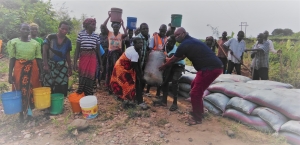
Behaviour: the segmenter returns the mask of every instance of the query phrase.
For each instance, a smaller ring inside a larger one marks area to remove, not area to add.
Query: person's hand
[[[282,50],[280,48],[278,51],[277,49],[277,54],[282,54]]]
[[[230,54],[233,55],[234,55],[233,51],[230,51]]]
[[[9,75],[8,82],[11,84],[15,83],[14,82],[14,77],[11,75]]]
[[[159,71],[162,71],[166,69],[165,65],[163,65],[159,67]]]
[[[123,22],[123,18],[121,21],[121,25],[125,24]]]
[[[166,62],[167,62],[172,58],[167,57],[166,58]]]
[[[110,13],[109,11],[108,16],[111,17],[111,12]]]
[[[72,76],[72,68],[70,66],[68,69],[68,77]]]
[[[48,65],[44,65],[43,68],[44,72],[46,73],[50,73],[50,70]]]

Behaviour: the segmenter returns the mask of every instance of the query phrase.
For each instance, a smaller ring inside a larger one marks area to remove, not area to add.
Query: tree
[[[291,29],[285,28],[287,29],[283,29],[277,28],[276,30],[275,28],[271,34],[274,36],[289,36],[294,34],[294,33]]]
[[[49,2],[51,1],[45,2],[38,0],[1,0],[0,3],[0,39],[2,39],[4,43],[11,39],[18,37],[19,29],[21,23],[31,23],[33,22],[38,24],[40,28],[40,35],[41,37],[45,37],[48,33],[51,33],[57,30],[58,22],[56,18],[55,20],[55,11],[52,10],[52,4]]]

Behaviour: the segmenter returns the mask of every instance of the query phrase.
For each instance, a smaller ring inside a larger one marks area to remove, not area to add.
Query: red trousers
[[[223,73],[223,69],[219,68],[221,69],[216,69],[200,71],[197,72],[196,76],[191,85],[191,90],[190,94],[191,98],[192,108],[194,116],[195,117],[198,119],[201,119],[204,112],[203,103],[203,94],[204,92],[209,86],[219,75]]]

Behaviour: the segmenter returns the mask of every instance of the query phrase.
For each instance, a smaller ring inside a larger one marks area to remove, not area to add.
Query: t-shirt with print
[[[122,49],[122,35],[124,35],[120,33],[116,36],[115,37],[114,32],[109,31],[108,36],[109,47],[108,49],[109,51],[120,50]]]
[[[138,62],[139,56],[135,49],[134,50],[134,46],[132,46],[130,47],[125,50],[125,56],[133,62]]]
[[[62,61],[66,59],[66,54],[72,50],[72,45],[70,39],[66,37],[65,38],[62,43],[63,44],[58,44],[57,34],[51,34],[49,35],[48,35],[44,41],[43,45],[48,45],[49,49],[48,53],[48,57],[50,60],[58,62],[58,61]],[[55,52],[57,53],[54,53]]]
[[[220,60],[210,48],[204,43],[203,42],[188,35],[187,35],[180,45],[178,47],[176,52],[175,53],[175,57],[181,57],[186,56],[193,64],[194,68],[198,71],[209,69],[222,68],[222,63]]]

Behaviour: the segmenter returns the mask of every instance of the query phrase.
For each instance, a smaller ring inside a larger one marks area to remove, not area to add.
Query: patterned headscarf
[[[94,24],[96,24],[96,19],[94,18],[89,18],[85,19],[83,23],[83,27],[86,29],[89,25]]]

